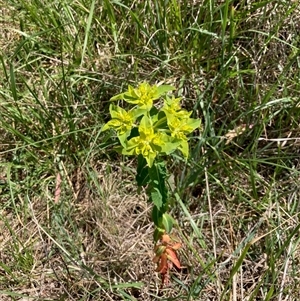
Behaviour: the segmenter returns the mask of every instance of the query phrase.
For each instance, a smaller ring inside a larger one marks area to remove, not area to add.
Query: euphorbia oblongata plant
[[[111,101],[115,101],[122,100],[132,105],[131,109],[126,110],[115,104],[110,104],[110,111],[111,119],[103,126],[102,131],[113,129],[116,133],[121,145],[120,151],[125,155],[136,155],[138,160],[136,180],[139,187],[146,186],[149,199],[153,204],[152,219],[155,225],[154,240],[156,244],[154,261],[158,266],[157,270],[162,276],[162,285],[167,284],[169,271],[173,264],[178,268],[181,267],[175,251],[180,247],[180,243],[174,241],[169,235],[175,222],[169,213],[171,204],[167,182],[167,173],[166,166],[163,156],[168,155],[177,150],[181,152],[184,158],[187,159],[189,154],[188,135],[196,129],[200,127],[200,120],[191,118],[192,113],[181,108],[180,104],[181,98],[177,98],[171,93],[175,88],[169,85],[151,85],[145,82],[135,88],[129,85],[128,90],[111,98]]]

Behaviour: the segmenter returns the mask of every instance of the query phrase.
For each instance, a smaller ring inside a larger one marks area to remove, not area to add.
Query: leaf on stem
[[[165,285],[167,285],[169,281],[169,272],[172,267],[172,263],[173,264],[177,267],[175,268],[181,269],[181,265],[177,255],[176,252],[181,246],[181,243],[175,242],[175,244],[167,234],[163,234],[161,237],[160,244],[157,245],[154,250],[156,254],[152,261],[158,264],[156,271],[160,273],[161,275],[162,285],[161,283],[161,288]]]

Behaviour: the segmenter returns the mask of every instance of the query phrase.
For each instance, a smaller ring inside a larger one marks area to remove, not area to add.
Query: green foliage
[[[136,180],[138,187],[142,187],[147,185],[150,180],[149,175],[149,167],[148,167],[146,159],[140,154],[139,156],[138,154],[138,163],[137,167]]]
[[[164,228],[166,232],[166,233],[170,233],[172,229],[175,222],[175,221],[168,213],[164,213],[162,217],[162,223]]]
[[[166,213],[169,209],[169,193],[168,189],[166,185],[167,176],[167,172],[165,162],[161,161],[159,162],[155,162],[152,167],[148,169],[150,179],[147,191],[149,195],[149,200],[154,204],[152,216],[155,225],[160,228],[164,229],[166,233],[170,233],[172,229],[174,223],[170,222],[171,218],[168,214],[167,216]],[[154,240],[157,241],[156,236],[156,232],[154,235]]]
[[[149,169],[149,176],[151,180],[150,182],[150,186],[153,191],[153,189],[159,191],[162,199],[162,204],[167,204],[169,195],[168,190],[166,185],[167,173],[167,172],[164,160],[159,162],[155,162],[155,164],[150,168]]]

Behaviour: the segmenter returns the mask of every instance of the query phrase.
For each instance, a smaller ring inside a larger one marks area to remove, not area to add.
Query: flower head
[[[132,110],[128,112],[120,107],[116,105],[111,104],[110,107],[110,112],[112,119],[106,123],[102,129],[102,131],[104,131],[110,128],[114,129],[121,135],[127,132],[130,132],[132,128],[135,121],[135,116]]]
[[[128,93],[125,94],[125,99],[126,101],[137,105],[142,109],[149,109],[153,106],[153,102],[157,97],[157,87],[155,86],[151,86],[147,83],[142,83],[135,89],[130,86],[129,85]]]
[[[180,104],[181,98],[177,98],[167,95],[168,92],[174,90],[174,87],[167,85],[150,85],[145,82],[139,85],[135,88],[129,85],[128,90],[111,98],[111,101],[122,100],[135,105],[133,109],[127,111],[116,105],[110,104],[110,111],[112,119],[103,126],[102,131],[112,128],[116,130],[118,138],[122,146],[122,153],[126,155],[137,155],[141,154],[146,160],[149,167],[151,167],[155,159],[159,153],[169,154],[178,148],[187,159],[189,151],[187,135],[200,126],[200,120],[190,118],[192,113],[181,108]],[[162,96],[164,96],[164,104],[161,110],[153,106],[153,102]]]
[[[182,109],[180,105],[181,98],[175,98],[173,95],[171,98],[167,96],[166,96],[162,110],[166,115],[167,117],[167,119],[169,119],[173,117],[182,118],[186,118],[190,117],[191,114],[192,113]]]
[[[151,167],[156,156],[161,151],[164,144],[164,133],[155,132],[152,125],[151,120],[145,115],[142,119],[138,128],[139,132],[139,136],[131,138],[128,142],[126,149],[123,150],[123,154],[134,154],[138,155],[141,154],[145,158],[147,162],[149,167]]]
[[[148,83],[144,82],[143,82],[136,88],[133,87],[129,85],[128,87],[128,91],[125,92],[117,95],[111,98],[111,101],[122,99],[129,103],[134,104],[138,106],[140,110],[148,111],[152,108],[153,104],[153,100],[154,101],[158,99],[164,94],[172,90],[174,90],[174,86],[164,85],[159,85],[161,86],[153,85],[149,85]]]
[[[187,158],[189,153],[188,140],[187,136],[186,135],[192,133],[196,128],[200,127],[200,120],[190,118],[186,116],[182,118],[178,118],[178,116],[168,118],[168,125],[171,132],[171,136],[180,140],[180,144],[179,148],[185,158]]]

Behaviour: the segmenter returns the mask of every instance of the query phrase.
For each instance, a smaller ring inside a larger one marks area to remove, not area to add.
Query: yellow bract
[[[153,102],[157,97],[157,87],[155,86],[151,86],[147,83],[142,83],[135,89],[129,86],[129,91],[124,95],[126,95],[125,100],[126,101],[130,103],[135,104],[141,109],[149,109],[153,106]]]
[[[136,155],[142,154],[145,159],[146,159],[149,166],[151,167],[155,158],[156,157],[158,153],[158,149],[163,142],[160,138],[160,134],[159,133],[155,133],[150,121],[145,115],[142,122],[140,126],[139,127],[139,136],[133,138],[128,141],[128,149],[132,149],[134,154],[138,154]]]
[[[180,105],[181,98],[176,98],[173,96],[174,97],[170,98],[167,97],[164,103],[162,110],[166,115],[168,119],[175,117],[180,118],[189,118],[191,114],[192,113],[182,109]]]
[[[105,124],[102,130],[103,131],[107,130],[107,129],[111,128],[115,129],[118,133],[119,135],[123,135],[128,132],[130,132],[133,126],[135,121],[135,117],[133,112],[131,111],[127,112],[127,111],[119,107],[120,106],[111,105],[110,108],[112,119]]]
[[[110,107],[111,120],[103,126],[102,132],[110,128],[117,131],[117,136],[122,146],[122,153],[125,155],[141,155],[146,159],[148,167],[151,167],[155,159],[160,153],[169,155],[178,148],[187,160],[189,153],[188,140],[187,135],[194,131],[195,129],[200,127],[200,120],[191,118],[190,117],[192,113],[181,108],[180,104],[181,98],[176,98],[172,95],[170,96],[166,95],[175,88],[168,85],[150,85],[145,82],[135,88],[129,85],[127,91],[111,98],[111,101],[122,100],[135,106],[131,110],[127,111],[117,105],[111,104]],[[152,103],[162,97],[164,100],[164,105],[160,110]]]
[[[185,134],[187,134],[193,131],[193,128],[189,127],[191,126],[186,125],[186,120],[183,119],[183,120],[180,119],[175,117],[170,120],[168,124],[171,131],[171,136],[174,137],[185,140],[187,140],[187,138]]]
[[[153,102],[153,100],[155,97],[155,89],[152,87],[147,83],[142,83],[138,88],[136,91],[138,96],[140,97],[138,105],[142,107],[143,106],[152,106]]]

